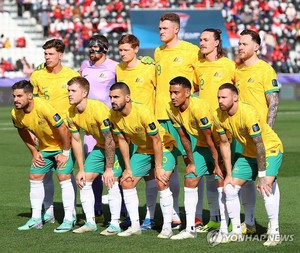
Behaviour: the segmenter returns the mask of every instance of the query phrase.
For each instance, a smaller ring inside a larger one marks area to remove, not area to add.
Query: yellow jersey
[[[151,64],[144,64],[140,62],[133,68],[127,68],[123,62],[116,66],[116,71],[117,81],[126,83],[130,89],[130,96],[133,101],[144,104],[150,107],[150,110],[154,113],[155,90],[156,84],[155,65]]]
[[[87,105],[85,109],[82,113],[79,113],[75,105],[72,105],[69,109],[67,113],[67,120],[69,129],[71,133],[77,132],[82,129],[89,134],[93,136],[97,143],[96,146],[101,148],[105,148],[105,139],[103,135],[103,131],[104,132],[110,131],[110,122],[109,118],[110,114],[109,108],[103,102],[96,100],[91,99],[87,99]]]
[[[182,76],[187,78],[191,82],[192,86],[195,78],[195,74],[194,70],[200,56],[200,52],[199,47],[188,42],[184,41],[180,41],[177,45],[171,48],[167,48],[165,44],[160,46],[156,48],[154,53],[154,57],[156,64],[156,82],[157,80],[155,103],[155,115],[158,120],[168,120],[168,116],[166,110],[170,101],[171,101],[169,91],[169,82],[174,78],[178,76]]]
[[[58,131],[56,128],[63,124],[63,120],[57,111],[50,104],[43,100],[39,98],[33,98],[34,104],[32,111],[30,113],[26,113],[22,110],[12,109],[11,113],[14,126],[21,129],[24,128],[33,133],[37,137],[39,141],[39,145],[38,149],[41,151],[55,151],[62,150],[62,142]]]
[[[67,82],[72,78],[80,75],[79,73],[67,67],[63,66],[60,72],[56,74],[49,73],[46,68],[39,70],[34,71],[30,77],[30,81],[34,88],[33,94],[47,101],[56,109],[63,119],[65,119],[67,111],[70,106],[68,98]]]
[[[195,85],[198,86],[199,94],[200,98],[201,98],[208,102],[213,110],[217,109],[219,107],[218,102],[217,93],[218,95],[218,89],[222,84],[227,83],[234,83],[235,71],[235,63],[231,60],[226,57],[222,57],[217,60],[212,62],[208,61],[204,58],[199,60],[196,66],[195,71],[196,76]]]
[[[244,148],[243,155],[252,158],[256,158],[256,147],[252,139],[253,138],[258,136],[262,136],[263,141],[267,156],[273,156],[277,155],[280,150],[283,154],[283,147],[281,141],[277,135],[265,121],[261,120],[259,115],[255,108],[248,104],[243,102],[239,102],[237,112],[233,116],[229,116],[226,112],[222,111],[219,109],[216,110],[214,116],[214,123],[219,134],[223,134],[228,130],[232,135]]]
[[[197,146],[204,147],[208,146],[204,136],[203,135],[201,130],[207,129],[212,127],[212,113],[209,105],[202,98],[196,97],[191,96],[189,105],[187,109],[183,112],[182,112],[169,101],[169,108],[167,108],[167,112],[175,128],[176,129],[185,128],[188,133],[193,136],[197,139]]]
[[[137,145],[137,152],[144,154],[154,154],[152,140],[150,136],[158,133],[162,141],[163,149],[164,151],[168,150],[172,150],[173,146],[175,145],[175,141],[171,135],[159,124],[154,115],[147,106],[133,102],[132,103],[132,107],[129,115],[125,117],[119,112],[111,110],[111,117],[110,117],[112,124],[114,133],[119,134],[123,133],[127,137],[128,137],[133,144]]]
[[[246,66],[243,64],[237,67],[235,75],[235,83],[239,91],[239,99],[252,105],[260,114],[263,120],[267,121],[268,109],[268,103],[266,99],[266,94],[273,92],[278,92],[279,90],[276,73],[272,67],[267,63],[262,60],[258,60],[256,63],[250,66]]]

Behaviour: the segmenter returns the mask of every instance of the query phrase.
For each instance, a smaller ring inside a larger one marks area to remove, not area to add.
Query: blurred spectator
[[[43,29],[43,37],[46,38],[47,38],[49,34],[48,29],[49,31],[49,21],[50,17],[49,16],[49,12],[45,9],[43,9],[39,16],[39,20],[41,25],[42,25]]]
[[[22,48],[26,47],[26,40],[25,36],[20,36],[22,37],[18,37],[15,41],[15,43],[16,47],[21,48]]]
[[[9,38],[6,38],[3,44],[3,48],[11,48],[11,46],[12,46],[10,41]]]

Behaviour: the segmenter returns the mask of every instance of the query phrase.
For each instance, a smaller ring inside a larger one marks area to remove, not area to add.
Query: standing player
[[[259,34],[251,30],[245,30],[240,33],[241,36],[239,40],[238,53],[239,58],[244,62],[237,67],[235,79],[237,88],[238,88],[240,101],[246,102],[252,105],[259,113],[262,120],[268,123],[272,129],[274,126],[278,109],[279,99],[279,90],[276,73],[272,67],[267,63],[259,59],[257,53],[259,49],[261,41]],[[242,199],[245,211],[245,221],[242,225],[243,229],[243,233],[248,233],[252,234],[256,232],[254,213],[256,198],[256,194],[254,182],[248,182],[241,190],[241,199]]]
[[[136,186],[142,177],[149,175],[151,169],[155,169],[157,185],[160,195],[160,204],[164,221],[162,230],[157,238],[169,238],[173,235],[171,226],[172,218],[173,202],[172,193],[169,187],[169,180],[175,165],[175,155],[172,153],[176,151],[175,140],[169,135],[165,129],[161,127],[147,106],[132,102],[131,103],[129,86],[122,82],[118,82],[111,87],[110,95],[112,107],[111,119],[114,131],[118,136],[119,144],[125,165],[125,169],[122,176],[121,181],[124,193],[125,204],[131,220],[131,227],[118,235],[123,237],[141,234],[141,230],[139,220],[139,213],[138,208],[139,204]],[[137,146],[137,150],[130,157],[128,140]]]
[[[270,225],[268,239],[264,244],[266,246],[274,246],[280,243],[279,226],[278,222],[279,208],[279,188],[276,179],[277,174],[282,161],[283,151],[282,143],[276,134],[266,122],[262,120],[256,109],[250,105],[246,103],[238,101],[238,91],[236,86],[227,83],[220,86],[218,94],[219,108],[216,112],[215,119],[214,119],[217,130],[220,135],[220,147],[226,170],[226,177],[224,181],[224,186],[226,197],[226,204],[229,216],[232,223],[232,233],[236,235],[228,239],[238,239],[242,232],[240,218],[240,203],[238,193],[242,185],[249,181],[254,181],[258,174],[258,179],[257,188],[263,198]],[[231,171],[230,146],[224,131],[228,131],[243,145],[244,150],[241,156],[236,161]]]
[[[79,73],[61,64],[65,46],[62,40],[56,39],[49,40],[43,45],[45,62],[44,67],[33,72],[30,78],[30,81],[34,87],[33,94],[50,103],[57,111],[62,118],[65,119],[66,113],[69,107],[67,87],[67,83],[72,77],[79,76]],[[53,206],[54,185],[52,177],[52,170],[46,174],[44,181],[45,193],[44,206],[45,212],[42,219],[46,222],[55,222]],[[75,193],[77,188],[75,179],[72,172],[71,177]],[[73,219],[76,220],[76,203],[75,201],[74,215]]]
[[[109,89],[116,80],[116,67],[118,63],[106,57],[108,51],[109,45],[107,38],[104,36],[99,34],[95,34],[90,38],[89,45],[89,60],[84,61],[81,67],[81,75],[89,81],[90,87],[88,98],[95,99],[100,101],[104,103],[110,108]],[[95,215],[97,223],[104,223],[104,218],[102,212],[102,199],[103,185],[101,177],[101,173],[98,177],[93,180],[92,186],[95,198]],[[85,158],[91,152],[96,144],[96,141],[90,134],[85,132],[84,139],[84,148]]]
[[[212,113],[209,104],[200,98],[190,96],[191,88],[191,83],[187,78],[179,76],[170,81],[170,95],[171,99],[170,106],[167,110],[169,116],[178,132],[182,144],[187,154],[187,163],[184,184],[184,200],[186,216],[186,229],[171,238],[176,240],[181,239],[196,238],[197,234],[195,226],[195,220],[196,208],[198,200],[198,192],[197,187],[204,174],[214,171],[221,175],[219,164],[219,156],[212,135],[211,127]],[[193,149],[189,136],[191,135],[198,140],[195,148]]]
[[[77,183],[81,190],[80,193],[81,202],[86,216],[86,223],[80,228],[73,230],[74,233],[82,233],[97,230],[94,208],[95,200],[92,187],[92,181],[102,173],[102,179],[107,187],[108,191],[109,204],[111,215],[111,219],[110,226],[100,234],[107,235],[112,235],[121,232],[119,225],[120,212],[121,208],[121,196],[118,184],[118,177],[122,174],[122,170],[118,167],[114,166],[115,156],[115,144],[112,133],[110,130],[109,109],[106,105],[101,102],[96,100],[88,99],[89,87],[89,83],[84,77],[74,77],[68,83],[69,100],[71,105],[67,115],[68,126],[72,134],[72,145],[79,169],[76,179]],[[94,148],[87,157],[84,166],[83,164],[82,145],[79,130],[82,129],[95,138],[96,144]]]
[[[167,115],[166,109],[170,101],[169,92],[169,84],[170,80],[179,75],[187,78],[193,84],[195,66],[199,58],[200,53],[198,47],[186,41],[179,40],[178,35],[180,28],[180,17],[175,13],[164,13],[160,18],[159,27],[160,39],[164,44],[156,48],[154,53],[154,57],[156,64],[156,80],[157,82],[155,102],[155,115],[159,122],[176,140],[179,148],[183,155],[185,154],[177,133]],[[177,224],[179,228],[181,224],[179,214],[179,209],[178,200],[180,184],[177,165],[171,178],[170,186],[173,193],[174,201],[174,208],[175,210],[173,220],[174,225]]]
[[[40,229],[43,227],[42,214],[42,206],[45,194],[43,182],[46,173],[51,170],[56,170],[62,191],[62,200],[65,214],[64,219],[62,224],[53,231],[57,233],[62,233],[72,230],[73,226],[73,220],[72,216],[74,207],[75,196],[71,180],[71,174],[74,164],[73,159],[70,155],[70,141],[67,128],[63,120],[54,108],[50,104],[39,98],[33,98],[33,87],[30,82],[24,80],[14,84],[12,87],[15,107],[12,111],[12,118],[14,125],[18,130],[20,136],[32,154],[32,163],[29,176],[30,182],[30,198],[32,210],[32,217],[26,224],[18,228],[18,230],[28,230],[33,228]],[[39,143],[38,149],[35,148],[35,144],[32,140],[30,132],[34,134]]]
[[[196,77],[195,91],[199,91],[199,96],[207,102],[214,111],[218,108],[218,101],[216,96],[220,85],[227,82],[232,84],[234,81],[235,67],[235,63],[231,60],[224,56],[224,52],[222,46],[221,30],[217,29],[209,28],[202,31],[200,37],[200,50],[203,57],[199,60],[195,69]],[[212,173],[211,175],[205,175],[206,183],[206,191],[208,203],[210,210],[210,221],[204,226],[198,226],[197,231],[201,233],[209,231],[213,229],[218,229],[220,226],[220,214],[218,198],[221,199],[223,194],[223,187],[216,187],[215,177]],[[198,200],[196,221],[200,220],[202,221],[203,195],[204,191],[204,185],[200,184],[205,181],[201,179],[199,186],[199,200]],[[215,134],[215,140],[218,141],[218,136]]]
[[[130,96],[133,101],[149,106],[150,111],[154,114],[155,88],[156,84],[155,69],[155,64],[147,64],[137,58],[137,54],[139,49],[139,40],[133,35],[127,34],[122,36],[118,42],[119,51],[122,61],[116,68],[117,80],[119,82],[123,82],[129,85],[130,92]],[[146,183],[146,200],[147,212],[141,228],[143,230],[149,230],[155,227],[154,217],[157,195],[157,189],[154,175],[150,175],[149,177],[145,177]]]

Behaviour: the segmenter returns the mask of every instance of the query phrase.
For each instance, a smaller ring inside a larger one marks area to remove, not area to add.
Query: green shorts
[[[212,154],[209,148],[207,147],[202,147],[196,146],[193,152],[193,155],[196,168],[196,172],[199,178],[205,175],[211,174],[213,173],[214,165],[214,160],[212,156]],[[197,177],[193,174],[191,173],[187,175],[186,174],[185,178],[195,178]]]
[[[234,138],[232,138],[232,141],[230,146],[231,148],[231,156],[232,164],[234,164],[242,153],[243,153],[244,147]]]
[[[84,171],[87,172],[91,172],[96,173],[103,174],[105,170],[105,161],[106,163],[105,156],[105,149],[95,146],[93,150],[91,151],[86,159],[84,166]],[[113,167],[114,176],[117,177],[121,176],[123,171],[122,168],[124,166],[122,160],[120,162],[119,158],[122,156],[117,148],[116,152],[115,157],[114,169]]]
[[[50,170],[55,171],[59,174],[70,174],[72,171],[74,166],[74,162],[75,160],[73,152],[71,151],[70,156],[67,162],[64,167],[58,169],[56,168],[57,166],[55,158],[55,156],[63,152],[60,150],[58,151],[39,151],[43,156],[46,164],[42,167],[38,168],[36,168],[32,166],[30,169],[30,173],[33,174],[44,174],[50,171]]]
[[[177,144],[178,151],[179,151],[177,156],[186,156],[186,153],[180,139],[179,135],[177,131],[174,127],[171,121],[172,120],[159,120],[160,125],[170,133],[171,135],[175,140]],[[193,137],[195,139],[191,139],[192,145],[192,146],[195,145],[196,141],[197,140]]]
[[[134,153],[131,158],[130,160],[130,164],[133,176],[137,177],[141,177],[148,176],[151,169],[155,168],[155,159],[153,154],[148,154]],[[163,169],[166,171],[171,171],[174,169],[176,161],[176,150],[175,150],[171,152],[165,151],[167,152],[163,152]]]
[[[257,159],[255,158],[251,158],[241,155],[236,162],[232,171],[232,177],[242,179],[246,181],[254,181],[256,178],[258,174]],[[266,159],[266,175],[268,176],[272,176],[276,177],[278,173],[280,166],[281,166],[283,154],[280,152],[275,156],[267,156]]]

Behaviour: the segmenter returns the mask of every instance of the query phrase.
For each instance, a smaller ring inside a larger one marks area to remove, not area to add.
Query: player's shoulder
[[[69,67],[65,66],[63,66],[62,69],[62,73],[68,73],[69,75],[80,76],[80,73],[77,71]]]
[[[180,40],[180,44],[179,42],[180,47],[184,48],[185,49],[195,50],[198,51],[200,50],[198,46],[190,42],[184,40]]]

